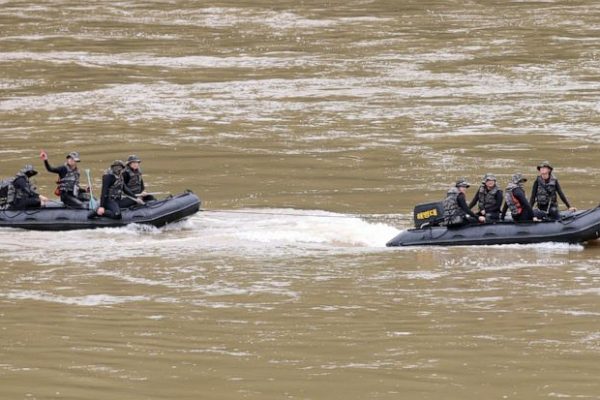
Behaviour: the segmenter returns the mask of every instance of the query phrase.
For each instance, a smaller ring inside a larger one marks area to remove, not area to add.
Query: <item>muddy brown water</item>
[[[219,1],[205,4],[177,1],[28,2],[0,1],[0,173],[5,178],[29,162],[41,170],[35,181],[44,195],[53,192],[55,176],[45,172],[37,154],[46,149],[53,164],[61,164],[69,151],[80,150],[83,168],[90,168],[96,189],[109,162],[139,154],[149,189],[160,196],[192,189],[203,199],[207,211],[165,229],[129,228],[51,233],[0,229],[0,399],[493,399],[600,398],[600,249],[599,244],[386,249],[385,242],[409,225],[413,204],[440,199],[454,179],[465,176],[476,185],[484,172],[495,172],[503,187],[516,170],[534,179],[538,162],[550,159],[570,201],[582,210],[599,204],[598,176],[600,69],[598,3],[593,1],[470,2],[390,1]]]

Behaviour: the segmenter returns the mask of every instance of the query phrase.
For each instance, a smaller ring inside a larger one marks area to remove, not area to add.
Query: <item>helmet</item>
[[[489,180],[496,181],[497,181],[496,176],[494,174],[490,173],[486,173],[483,178],[482,183],[484,183]]]
[[[127,161],[127,165],[128,165],[133,162],[136,162],[141,163],[141,159],[136,155],[129,155]]]
[[[459,178],[456,182],[455,187],[466,187],[466,188],[470,187],[470,185],[466,179],[467,178]]]
[[[552,165],[548,162],[550,161],[542,161],[539,165],[538,163],[537,170],[539,171],[542,169],[540,168],[546,167],[550,169],[552,172],[553,168]]]
[[[66,157],[67,159],[71,158],[75,160],[73,161],[80,162],[80,157],[79,152],[70,152]]]
[[[520,173],[516,173],[512,175],[511,182],[515,184],[518,184],[522,182],[526,182],[527,180],[527,178],[523,177],[524,176]]]
[[[28,177],[31,177],[37,174],[38,173],[31,164],[26,164],[20,171],[20,172]]]

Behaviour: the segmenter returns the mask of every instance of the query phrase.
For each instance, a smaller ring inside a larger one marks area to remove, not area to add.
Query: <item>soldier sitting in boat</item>
[[[465,225],[472,221],[485,222],[485,216],[477,216],[468,206],[466,202],[466,189],[471,185],[464,179],[459,179],[454,186],[447,193],[447,198],[443,201],[444,209],[444,220],[440,225],[451,226],[458,226]]]
[[[535,213],[525,195],[523,183],[528,180],[519,173],[512,174],[511,182],[507,185],[504,196],[505,196],[505,203],[502,209],[501,218],[504,221],[507,211],[510,209],[513,221],[517,222],[534,221],[540,221],[540,216]]]
[[[488,172],[484,177],[478,190],[469,205],[470,210],[477,204],[479,209],[477,216],[483,216],[486,222],[494,222],[499,220],[503,201],[503,192],[498,188],[496,176]]]
[[[53,167],[49,164],[47,152],[43,151],[39,154],[43,161],[48,172],[59,174],[58,187],[55,193],[60,196],[61,200],[65,206],[75,208],[86,208],[84,202],[89,201],[89,195],[86,191],[80,187],[80,173],[77,165],[80,161],[79,152],[72,152],[67,155],[65,164],[59,167]]]
[[[9,204],[9,209],[20,210],[35,208],[39,208],[45,206],[49,200],[45,196],[41,196],[37,191],[36,187],[31,183],[30,178],[34,176],[38,173],[32,165],[28,164],[18,172],[12,183],[14,193],[14,197]]]
[[[125,165],[122,160],[115,160],[103,176],[102,181],[102,188],[100,200],[100,206],[96,211],[95,215],[108,217],[114,219],[122,219],[121,209],[129,206],[124,201],[123,194],[134,200],[134,203],[143,204],[142,199],[136,199],[134,194],[124,183],[122,175]],[[90,214],[91,218],[95,214]]]
[[[124,184],[136,195],[134,196],[140,198],[145,202],[156,200],[152,195],[148,194],[145,190],[145,186],[140,167],[141,159],[135,155],[130,155],[127,160],[126,168],[123,173],[123,178]],[[137,203],[130,199],[123,199],[124,202],[128,207]]]
[[[537,166],[537,168],[539,175],[533,185],[530,200],[532,208],[537,202],[537,209],[544,213],[549,219],[556,220],[560,218],[557,198],[557,194],[571,212],[577,209],[571,206],[562,189],[557,179],[553,174],[553,168],[548,161],[544,161]]]

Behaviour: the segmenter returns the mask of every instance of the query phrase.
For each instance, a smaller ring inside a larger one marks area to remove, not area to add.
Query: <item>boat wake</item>
[[[93,230],[49,232],[0,229],[0,251],[5,254],[5,260],[23,261],[46,265],[56,265],[75,262],[87,265],[139,257],[181,258],[185,256],[218,254],[268,257],[293,254],[304,255],[311,251],[341,253],[352,251],[385,251],[385,242],[398,233],[398,229],[386,223],[378,222],[375,217],[371,223],[368,216],[355,216],[316,210],[272,209],[245,209],[235,210],[205,211],[185,220],[160,228],[134,224],[118,228],[104,228]],[[22,242],[28,243],[28,251],[23,251]]]

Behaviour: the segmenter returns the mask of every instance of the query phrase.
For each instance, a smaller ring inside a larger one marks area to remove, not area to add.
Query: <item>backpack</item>
[[[14,178],[8,178],[0,181],[0,208],[5,208],[9,206],[15,199],[15,189],[13,183]]]

